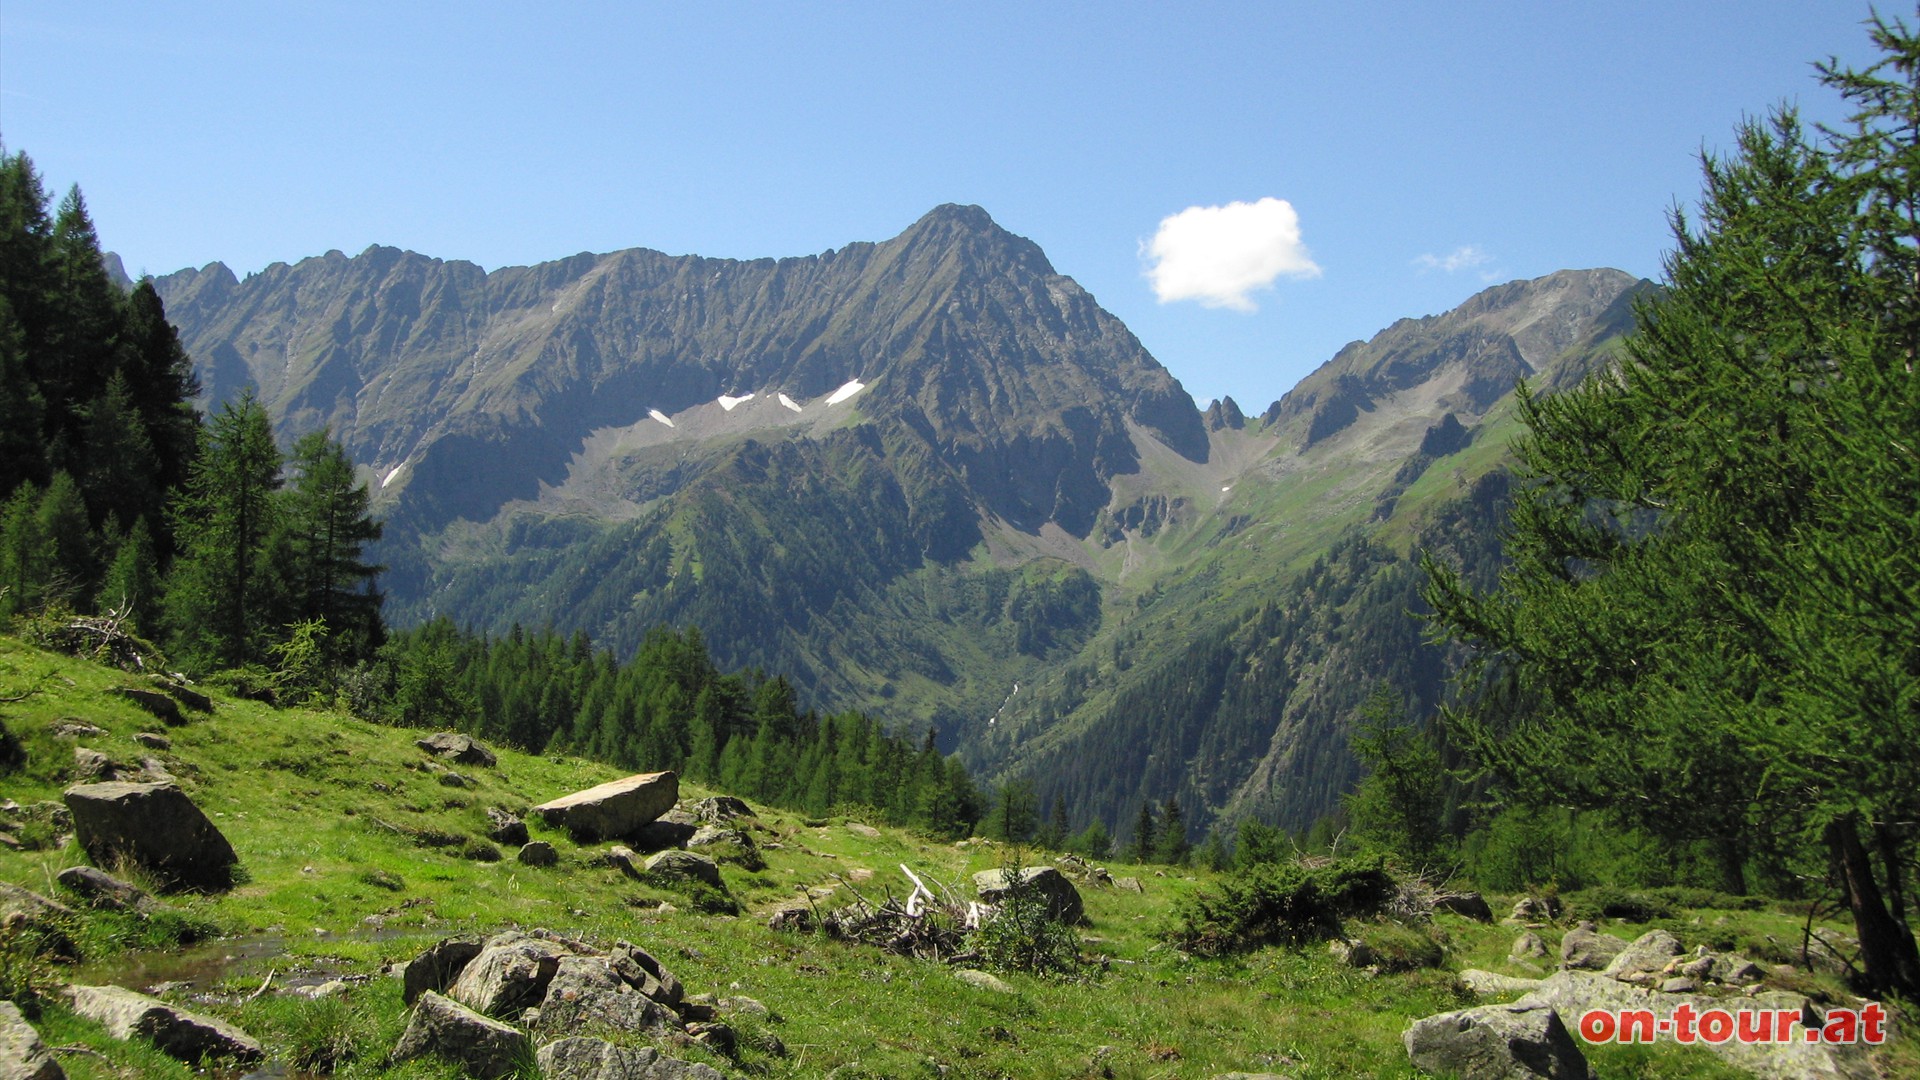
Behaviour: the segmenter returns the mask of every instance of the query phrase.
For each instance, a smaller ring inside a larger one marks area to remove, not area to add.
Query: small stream
[[[289,962],[288,949],[291,939],[280,934],[221,939],[171,950],[131,951],[82,964],[71,972],[72,983],[113,985],[154,996],[183,999],[190,1004],[215,999],[235,1001],[234,994],[215,994],[222,983],[273,980],[268,993],[282,993],[368,972],[348,969],[325,957],[302,956]],[[240,1068],[208,1072],[216,1080],[324,1080],[325,1074],[296,1069],[279,1062],[269,1062],[245,1072]],[[382,928],[349,933],[317,935],[304,941],[361,943],[432,935],[420,928]]]

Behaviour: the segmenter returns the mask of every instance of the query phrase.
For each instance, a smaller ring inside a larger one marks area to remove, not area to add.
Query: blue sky
[[[104,241],[136,272],[163,273],[220,259],[243,275],[272,263],[381,243],[497,267],[636,246],[727,257],[794,256],[894,235],[939,202],[979,203],[1007,228],[1030,238],[1126,323],[1200,402],[1227,393],[1255,412],[1344,345],[1404,317],[1442,312],[1491,282],[1603,264],[1654,277],[1669,243],[1666,210],[1697,193],[1697,152],[1727,146],[1739,120],[1791,99],[1811,118],[1838,119],[1838,103],[1814,80],[1813,60],[1870,61],[1865,3],[1837,0],[1573,4],[1513,3],[1019,4],[203,3],[188,5],[7,0],[0,7],[0,139],[31,156],[55,191],[80,183]]]

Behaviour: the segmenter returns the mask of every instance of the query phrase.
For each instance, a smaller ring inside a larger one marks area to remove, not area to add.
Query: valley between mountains
[[[1253,817],[1299,831],[1333,810],[1358,773],[1346,739],[1357,708],[1381,684],[1423,711],[1439,700],[1453,660],[1422,635],[1414,552],[1438,550],[1483,578],[1494,570],[1515,382],[1565,387],[1606,362],[1649,284],[1613,270],[1573,270],[1493,287],[1446,314],[1406,319],[1346,348],[1272,404],[1254,410],[1226,398],[1202,410],[1129,331],[1039,250],[973,206],[939,206],[896,237],[799,258],[738,261],[630,250],[494,270],[383,247],[275,265],[241,280],[219,263],[154,280],[211,401],[254,387],[284,440],[327,426],[359,464],[385,522],[387,618],[401,625],[439,618],[498,636],[516,625],[583,632],[623,657],[657,624],[698,628],[719,666],[784,674],[811,708],[866,710],[896,731],[926,732],[993,781],[1031,780],[1042,803],[1064,802],[1074,829],[1099,819],[1121,835],[1141,801],[1178,799],[1194,836]]]

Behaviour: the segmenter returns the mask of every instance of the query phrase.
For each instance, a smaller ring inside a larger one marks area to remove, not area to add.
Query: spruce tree
[[[199,663],[232,666],[258,662],[281,627],[265,621],[286,608],[265,565],[266,545],[278,525],[281,457],[264,410],[249,391],[223,406],[206,429],[188,489],[178,504],[173,526],[182,548],[167,582],[165,601],[167,621],[177,652]]]
[[[1159,829],[1159,835],[1154,847],[1154,860],[1170,865],[1184,865],[1191,850],[1182,811],[1175,797],[1169,796],[1163,807]]]
[[[1129,860],[1136,863],[1146,863],[1153,859],[1157,851],[1157,840],[1158,834],[1153,805],[1150,800],[1143,800],[1134,828],[1132,840],[1127,852]]]
[[[373,584],[382,567],[366,562],[366,547],[381,537],[382,525],[371,517],[368,486],[357,478],[344,449],[324,428],[299,438],[289,459],[293,479],[282,494],[276,557],[283,563],[278,575],[288,593],[292,619],[321,621],[328,628],[326,653],[329,663],[340,667],[370,657],[381,641],[380,618],[381,596]],[[517,745],[531,745],[529,725],[515,725],[506,737]]]

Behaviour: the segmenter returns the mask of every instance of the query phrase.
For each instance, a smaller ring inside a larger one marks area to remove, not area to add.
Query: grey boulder
[[[197,1062],[210,1057],[256,1062],[263,1056],[262,1046],[240,1029],[220,1020],[195,1013],[120,987],[74,985],[67,990],[74,1013],[102,1025],[112,1037],[125,1040],[139,1036],[152,1042],[162,1053],[185,1062]]]
[[[1462,1080],[1521,1080],[1543,1077],[1553,1080],[1584,1080],[1589,1075],[1586,1060],[1554,1009],[1544,1005],[1488,1005],[1414,1020],[1402,1037],[1413,1066],[1435,1074],[1459,1076]]]
[[[628,836],[673,808],[678,798],[677,775],[670,771],[634,775],[570,794],[532,808],[549,824],[567,829],[578,839],[585,841]]]
[[[230,843],[182,790],[170,783],[106,783],[75,785],[62,794],[72,813],[79,842],[95,865],[111,865],[123,859],[141,868],[170,888],[225,889],[232,885],[232,870],[238,859]]]
[[[707,1065],[668,1057],[651,1047],[632,1048],[615,1046],[599,1040],[582,1037],[570,1037],[542,1046],[537,1055],[537,1064],[546,1080],[724,1080],[723,1074]]]
[[[0,1080],[65,1080],[65,1074],[35,1030],[12,1001],[0,1001]]]
[[[1074,885],[1057,869],[1051,866],[1023,867],[1019,872],[1018,887],[1035,891],[1044,898],[1049,916],[1070,924],[1079,923],[1083,916],[1083,900]],[[1005,868],[977,872],[973,878],[980,901],[989,904],[1001,904],[1016,886],[1012,877]]]
[[[406,1029],[390,1056],[397,1061],[429,1054],[459,1063],[469,1075],[485,1080],[493,1080],[516,1072],[533,1050],[526,1035],[514,1027],[485,1017],[431,990],[420,995]]]

